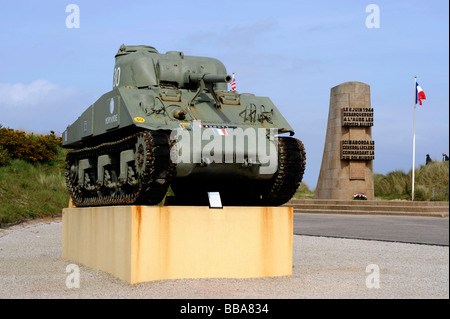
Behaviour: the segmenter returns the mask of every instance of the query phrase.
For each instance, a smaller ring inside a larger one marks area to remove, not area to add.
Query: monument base
[[[141,282],[166,279],[197,278],[246,278],[272,276],[286,276],[292,274],[293,232],[293,207],[226,207],[222,209],[194,206],[107,206],[105,207],[70,208],[63,209],[62,220],[62,258],[74,261],[92,268],[108,272],[122,280],[132,284]]]

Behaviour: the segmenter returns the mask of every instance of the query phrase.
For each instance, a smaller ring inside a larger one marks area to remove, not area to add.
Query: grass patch
[[[449,162],[438,162],[434,161],[427,165],[422,165],[419,169],[415,171],[415,183],[414,200],[422,200],[449,201],[449,192],[436,192],[433,200],[433,187],[437,190],[449,190]],[[412,171],[408,172],[408,177],[412,184]]]
[[[4,224],[13,223],[25,219],[57,215],[61,214],[62,208],[67,207],[69,199],[64,177],[64,160],[66,151],[61,148],[55,160],[48,163],[35,163],[33,164],[21,159],[14,159],[10,161],[9,165],[0,166],[0,224]]]
[[[314,191],[311,191],[308,186],[305,182],[301,182],[299,187],[293,197],[293,198],[298,199],[313,199],[314,197]]]

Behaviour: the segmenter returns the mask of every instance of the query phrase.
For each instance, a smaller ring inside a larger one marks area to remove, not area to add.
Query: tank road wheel
[[[289,137],[278,137],[278,168],[271,180],[262,192],[261,199],[261,204],[268,206],[279,206],[284,204],[290,200],[297,190],[304,174],[306,163],[306,155],[303,143],[297,139]]]
[[[161,131],[144,131],[115,142],[106,143],[93,147],[70,151],[66,158],[66,184],[75,206],[129,205],[133,204],[150,205],[156,205],[164,199],[174,173],[174,165],[170,162],[169,143],[168,135]]]
[[[99,197],[108,196],[118,196],[122,195],[122,192],[118,185],[117,172],[113,169],[105,169],[104,173],[104,177],[103,181],[104,181],[105,190],[104,192],[98,191],[100,192]]]

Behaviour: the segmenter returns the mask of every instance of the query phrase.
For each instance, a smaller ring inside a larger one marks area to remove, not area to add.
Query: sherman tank
[[[223,63],[214,58],[190,56],[178,51],[170,51],[164,54],[149,46],[130,46],[122,45],[115,56],[112,90],[103,95],[83,112],[80,117],[63,132],[63,147],[69,149],[66,160],[66,183],[74,205],[79,206],[123,205],[155,205],[167,203],[186,205],[208,205],[208,192],[219,192],[223,205],[252,205],[279,206],[290,200],[301,182],[305,168],[305,150],[301,141],[293,137],[294,131],[277,108],[268,97],[261,97],[248,93],[240,93],[234,89],[228,90],[228,85],[235,77],[228,74]]]

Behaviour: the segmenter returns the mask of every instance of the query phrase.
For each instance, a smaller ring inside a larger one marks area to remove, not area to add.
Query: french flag
[[[217,135],[228,135],[228,131],[227,133],[226,129],[213,129],[214,133]]]
[[[426,97],[424,92],[417,82],[416,83],[416,105],[418,100],[421,106],[422,104],[422,100],[425,100],[426,98]]]

